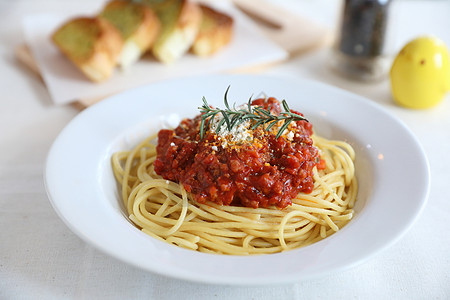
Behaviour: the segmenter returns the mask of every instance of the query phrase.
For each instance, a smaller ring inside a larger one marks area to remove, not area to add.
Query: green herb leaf
[[[216,115],[221,114],[222,118],[217,125],[216,132],[219,132],[221,127],[225,124],[230,132],[234,126],[238,126],[246,121],[251,121],[252,123],[251,129],[255,129],[260,126],[264,126],[264,130],[268,131],[280,121],[284,121],[284,124],[278,129],[276,138],[279,138],[288,127],[291,122],[303,120],[308,122],[308,120],[299,114],[291,112],[291,111],[285,99],[280,102],[285,110],[278,115],[271,114],[270,106],[266,109],[259,106],[254,107],[251,105],[252,97],[249,98],[247,105],[248,110],[242,109],[237,110],[234,103],[233,105],[233,109],[231,109],[228,101],[228,94],[230,87],[229,85],[224,95],[224,99],[225,109],[211,108],[205,97],[202,98],[203,104],[199,109],[203,114],[200,126],[200,138],[203,139],[205,133],[211,125],[212,121]]]

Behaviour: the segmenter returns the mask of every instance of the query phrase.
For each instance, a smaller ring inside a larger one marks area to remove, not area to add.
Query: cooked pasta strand
[[[182,185],[162,179],[153,171],[153,163],[156,157],[155,136],[150,137],[130,151],[115,152],[111,160],[114,176],[121,188],[122,199],[130,219],[143,232],[157,239],[185,248],[208,253],[240,255],[275,253],[309,245],[336,232],[351,220],[358,187],[353,162],[355,154],[350,144],[340,141],[334,141],[313,135],[314,144],[321,150],[321,158],[325,160],[325,170],[314,169],[314,190],[309,194],[300,193],[296,198],[292,200],[293,204],[283,210],[272,208],[256,208],[223,206],[213,203],[200,204],[195,202]]]

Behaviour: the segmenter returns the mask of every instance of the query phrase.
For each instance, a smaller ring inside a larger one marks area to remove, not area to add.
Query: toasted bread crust
[[[181,0],[181,9],[172,31],[163,38],[158,39],[153,49],[153,53],[159,61],[169,64],[175,61],[188,51],[191,46],[192,45],[199,30],[201,22],[201,11],[200,6],[196,3],[190,2],[187,0]]]
[[[153,45],[160,31],[161,25],[159,20],[155,13],[150,9],[144,5],[140,5],[143,9],[143,18],[141,26],[139,27],[134,36],[133,39],[141,48],[144,52],[150,49]]]
[[[123,41],[121,35],[115,27],[107,21],[101,18],[80,17],[68,21],[56,30],[52,36],[52,39],[54,43],[66,57],[74,63],[87,77],[93,81],[98,82],[106,80],[111,76],[117,60],[123,45]],[[69,33],[64,32],[70,26],[80,31],[80,34],[85,36],[86,40],[92,41],[87,50],[83,51],[83,55],[77,55],[77,50],[66,42],[63,37]]]
[[[213,54],[226,45],[231,41],[232,35],[233,19],[229,16],[212,8],[205,5],[200,5],[202,12],[202,24],[191,50],[195,54],[201,56],[207,56]]]
[[[202,12],[199,4],[185,0],[184,0],[182,6],[182,7],[179,18],[177,23],[177,27],[180,28],[190,27],[195,29],[198,32],[200,24],[201,24]]]

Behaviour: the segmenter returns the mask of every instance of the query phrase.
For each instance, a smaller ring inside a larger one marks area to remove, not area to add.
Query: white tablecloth
[[[14,58],[14,48],[24,42],[21,26],[21,18],[28,13],[67,10],[77,5],[96,8],[103,2],[93,1],[79,1],[72,3],[53,0],[19,1],[2,0],[0,4],[0,87],[1,94],[0,125],[0,299],[450,299],[450,240],[449,236],[450,198],[448,193],[450,162],[450,96],[434,109],[418,111],[404,109],[392,104],[388,81],[370,84],[352,82],[339,77],[330,71],[327,65],[328,49],[324,48],[295,57],[284,63],[265,70],[264,74],[285,74],[318,80],[364,95],[383,106],[407,124],[423,145],[431,166],[432,183],[428,204],[414,226],[400,241],[364,263],[341,273],[329,275],[318,279],[302,281],[295,284],[258,287],[239,287],[196,284],[163,277],[137,269],[108,256],[87,245],[68,229],[58,217],[48,201],[43,182],[43,170],[46,156],[51,144],[60,131],[79,111],[71,106],[53,106],[44,85]],[[414,36],[424,33],[436,33],[450,45],[450,1],[401,1],[398,5],[402,7],[397,19],[397,40],[399,44]],[[285,0],[283,4],[329,26],[333,26],[337,13],[338,1]]]

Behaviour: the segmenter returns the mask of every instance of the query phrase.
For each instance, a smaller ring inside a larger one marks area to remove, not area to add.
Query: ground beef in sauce
[[[297,121],[290,124],[285,134],[276,139],[276,125],[271,132],[266,132],[260,127],[252,131],[252,139],[237,144],[229,143],[224,146],[223,142],[224,138],[209,130],[201,140],[199,134],[201,115],[191,119],[184,119],[175,130],[161,130],[158,135],[157,158],[154,163],[155,172],[165,179],[181,183],[187,191],[191,193],[196,201],[200,203],[211,201],[221,205],[231,205],[257,208],[262,207],[275,206],[281,209],[291,204],[291,199],[295,197],[299,192],[310,193],[313,188],[312,168],[317,165],[318,157],[318,152],[310,137],[312,133],[312,125],[306,121]],[[270,106],[272,114],[278,114],[282,111],[279,101],[274,98],[252,100],[252,105],[259,105],[266,109]]]

